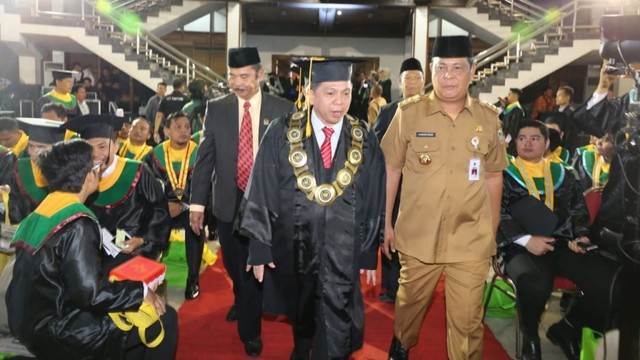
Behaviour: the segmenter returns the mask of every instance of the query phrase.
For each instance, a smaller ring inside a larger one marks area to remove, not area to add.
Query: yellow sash
[[[134,326],[138,328],[138,332],[141,342],[149,348],[155,348],[164,340],[164,330],[163,325],[155,309],[150,303],[143,301],[143,302],[138,311],[108,312],[115,325],[121,330],[126,331],[132,330]],[[161,330],[158,336],[153,341],[147,341],[146,334],[146,330],[156,322],[160,322]]]

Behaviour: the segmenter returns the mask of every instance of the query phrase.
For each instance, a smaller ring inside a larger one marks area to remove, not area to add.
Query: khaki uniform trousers
[[[395,304],[395,311],[394,334],[406,349],[414,346],[417,342],[426,311],[442,273],[446,274],[445,287],[447,328],[447,344],[448,358],[454,360],[481,359],[483,350],[482,295],[489,269],[490,259],[456,263],[430,264],[424,263],[406,254],[399,253],[401,267],[398,292]]]

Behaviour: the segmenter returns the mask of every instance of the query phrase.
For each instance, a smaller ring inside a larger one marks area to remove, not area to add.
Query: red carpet
[[[220,258],[215,265],[208,268],[201,276],[201,295],[197,300],[185,302],[179,311],[179,325],[178,360],[213,359],[249,359],[237,334],[236,322],[230,323],[225,321],[226,314],[232,303],[231,283],[224,270]],[[351,358],[361,360],[386,360],[388,348],[393,332],[393,305],[379,302],[377,298],[381,288],[363,285],[365,308],[365,343],[363,348]],[[444,291],[442,281],[424,322],[418,345],[410,350],[413,359],[428,359],[432,360],[447,359],[446,344]],[[293,345],[290,325],[279,319],[263,319],[262,338],[265,345],[260,359],[284,360],[289,358]],[[497,360],[510,358],[488,328],[485,326],[484,359]]]

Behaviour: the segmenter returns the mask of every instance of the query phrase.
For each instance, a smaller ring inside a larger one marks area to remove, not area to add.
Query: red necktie
[[[251,116],[249,111],[250,103],[245,101],[244,106],[244,112],[241,124],[239,140],[237,167],[237,185],[241,190],[245,191],[252,168],[253,162],[253,146],[252,125]]]
[[[331,159],[332,155],[331,146],[331,137],[334,132],[334,129],[325,127],[321,130],[325,133],[325,139],[320,149],[322,158],[323,160],[324,168],[327,169],[331,168]]]

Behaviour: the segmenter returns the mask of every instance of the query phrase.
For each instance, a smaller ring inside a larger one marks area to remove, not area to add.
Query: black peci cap
[[[29,141],[34,141],[46,144],[52,144],[64,140],[65,130],[61,128],[62,122],[38,118],[28,118],[18,117],[17,120],[20,128],[29,136]]]
[[[402,62],[400,70],[401,75],[404,71],[417,70],[423,73],[423,69],[421,64],[419,60],[415,58],[407,58]]]
[[[74,74],[78,74],[79,73],[75,71],[63,70],[52,70],[52,75],[54,80],[62,80],[66,78],[71,78]]]
[[[73,118],[62,125],[61,127],[78,133],[82,139],[103,138],[113,139],[115,136],[115,132],[121,130],[125,121],[125,118],[107,114],[100,115],[94,114],[90,114]]]
[[[231,68],[239,68],[251,65],[259,64],[261,62],[259,54],[257,48],[253,47],[242,47],[240,48],[233,48],[229,49],[228,54],[228,66]]]
[[[470,36],[448,36],[446,37],[437,37],[434,42],[431,57],[449,58],[469,58],[473,57],[473,50]]]
[[[352,65],[362,61],[346,58],[325,59],[323,58],[303,58],[294,62],[303,69],[303,74],[308,74],[312,85],[330,81],[350,81],[352,74]]]

